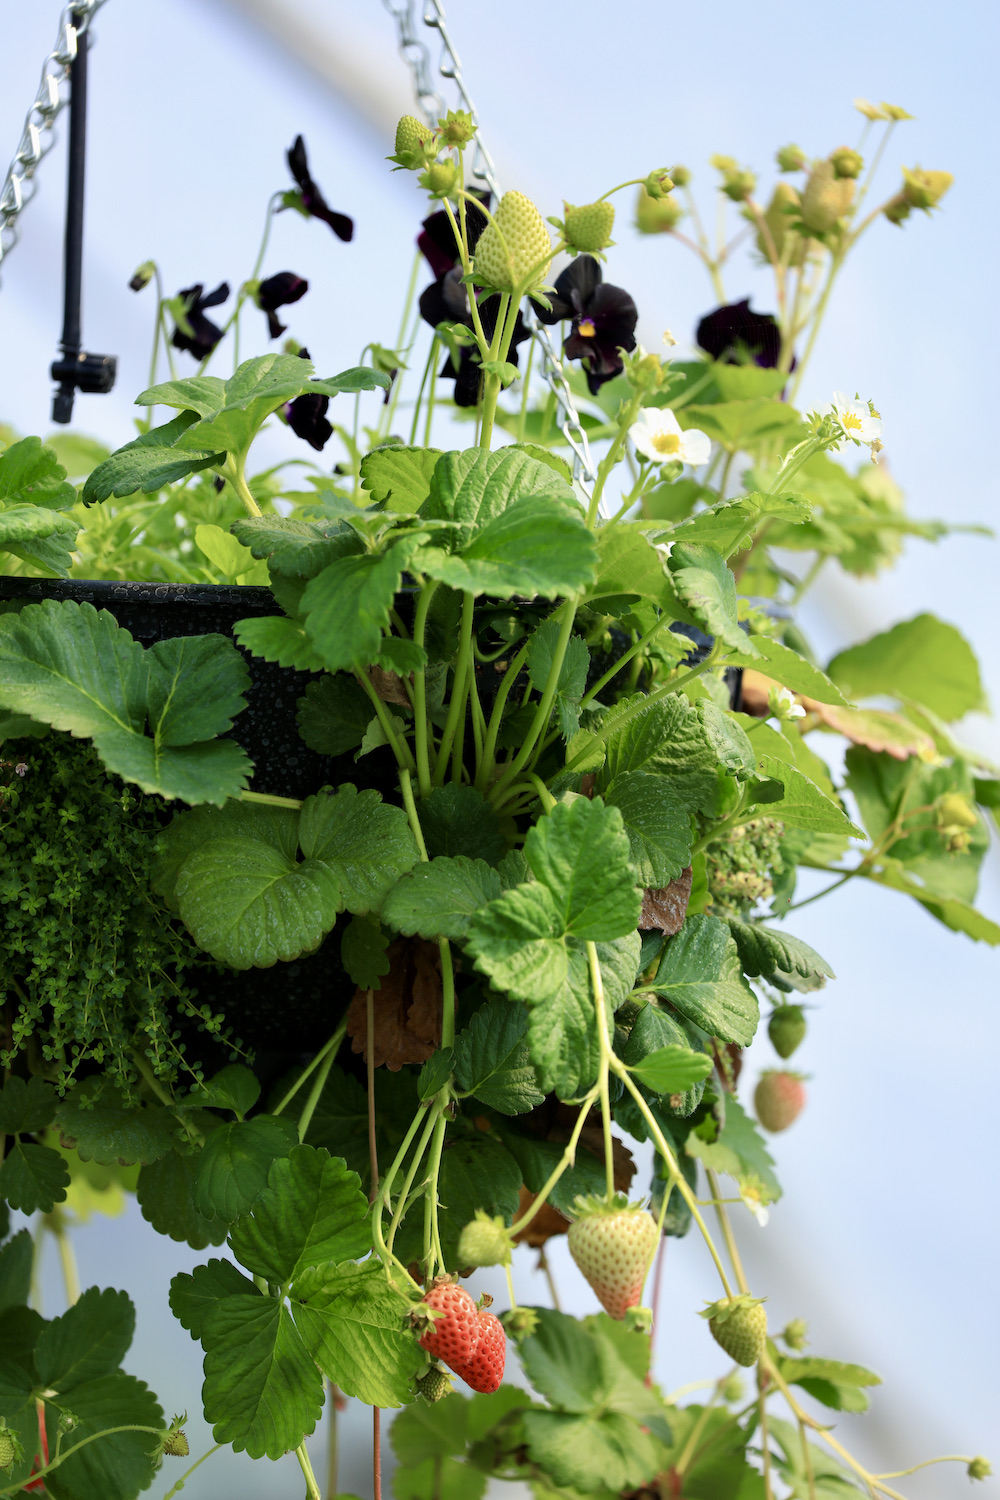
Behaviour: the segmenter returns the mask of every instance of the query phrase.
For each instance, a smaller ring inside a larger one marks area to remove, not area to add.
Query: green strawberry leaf
[[[179,1273],[171,1279],[169,1301],[172,1313],[197,1342],[201,1340],[207,1314],[221,1301],[232,1296],[262,1296],[253,1281],[244,1276],[228,1259],[214,1258],[206,1264],[196,1266],[191,1273]]]
[[[869,1408],[869,1401],[863,1387],[881,1385],[881,1378],[866,1368],[857,1365],[816,1358],[793,1358],[781,1355],[777,1362],[780,1373],[789,1384],[798,1384],[821,1403],[835,1410],[863,1412]]]
[[[383,1267],[376,1260],[361,1264],[326,1265],[305,1271],[292,1288],[294,1316],[306,1346],[324,1373],[349,1395],[378,1407],[398,1407],[412,1399],[412,1380],[425,1360],[414,1336],[403,1321],[409,1305],[406,1298],[388,1283]]]
[[[135,1308],[125,1292],[93,1287],[83,1293],[75,1304],[64,1314],[46,1324],[35,1347],[35,1363],[41,1385],[65,1393],[84,1382],[113,1374],[121,1364],[131,1344],[135,1326]]]
[[[668,565],[673,583],[679,597],[705,631],[731,650],[754,658],[758,654],[754,641],[743,632],[738,622],[735,579],[719,553],[712,546],[701,544],[675,543],[671,550]]]
[[[14,1494],[28,1480],[39,1449],[38,1417],[34,1397],[32,1375],[16,1361],[5,1336],[4,1348],[6,1357],[0,1358],[0,1418],[4,1419],[7,1429],[20,1443],[23,1451],[20,1459],[2,1472],[4,1485],[11,1486]],[[0,1325],[0,1333],[8,1335],[7,1318]]]
[[[648,1057],[663,1051],[680,1054],[690,1061],[691,1071],[707,1058],[709,1065],[680,1088],[659,1087],[643,1074],[639,1075],[651,1093],[658,1097],[660,1110],[681,1119],[693,1113],[702,1100],[711,1062],[703,1032],[653,1000],[643,1006],[633,1025],[622,1055],[624,1063],[637,1072]],[[669,1101],[678,1095],[679,1099],[674,1105]]]
[[[415,565],[426,574],[464,592],[507,598],[515,596],[553,598],[582,591],[593,581],[596,565],[596,547],[577,504],[566,505],[551,497],[529,496],[509,506],[474,532],[472,539],[452,554],[437,547],[426,546],[415,556]]]
[[[836,655],[828,666],[829,675],[854,698],[886,695],[918,701],[945,721],[951,721],[984,707],[984,697],[978,664],[970,646],[956,628],[925,612]]]
[[[66,469],[60,464],[55,448],[43,444],[38,436],[29,436],[6,447],[0,454],[0,516],[8,514],[13,507],[39,507],[51,511],[68,510],[76,501],[75,487],[66,481]]]
[[[378,654],[383,634],[389,634],[391,608],[413,549],[409,538],[380,554],[342,557],[330,563],[308,582],[301,599],[301,609],[307,634],[327,669],[332,672],[355,669],[365,670]]]
[[[554,1411],[530,1409],[522,1417],[525,1446],[529,1456],[557,1486],[574,1486],[589,1492],[598,1484],[616,1494],[647,1484],[661,1467],[662,1445],[638,1423],[626,1415],[612,1411],[575,1415]]]
[[[45,1398],[46,1427],[50,1454],[55,1452],[59,1422],[64,1412],[75,1418],[70,1441],[63,1440],[64,1448],[114,1427],[134,1425],[153,1431],[121,1431],[88,1444],[65,1458],[45,1479],[46,1491],[56,1500],[131,1500],[154,1481],[156,1463],[151,1456],[156,1447],[156,1433],[165,1427],[164,1413],[152,1391],[142,1381],[121,1371],[74,1385],[64,1396]]]
[[[297,723],[300,735],[308,747],[323,755],[336,756],[354,750],[361,744],[372,717],[372,702],[353,678],[344,673],[332,675],[325,673],[322,677],[308,684],[304,696],[298,700]]]
[[[86,480],[81,497],[85,505],[101,502],[111,497],[123,497],[139,493],[152,493],[208,467],[214,467],[224,462],[226,454],[209,446],[180,448],[175,445],[197,421],[197,413],[186,409],[168,422],[134,439],[95,467]]]
[[[526,1113],[543,1102],[544,1096],[539,1087],[537,1072],[531,1059],[527,1036],[529,1017],[525,1007],[494,996],[479,1009],[456,1039],[454,1051],[454,1072],[456,1085],[463,1093],[473,1096],[487,1106],[509,1116]]]
[[[515,445],[491,452],[478,448],[444,453],[436,462],[431,480],[428,498],[421,511],[422,516],[431,519],[457,521],[472,530],[484,527],[510,507],[527,498],[542,498],[570,506],[576,506],[574,492],[564,478]]]
[[[730,917],[728,925],[736,943],[743,972],[748,977],[777,975],[799,989],[810,990],[822,988],[827,979],[836,977],[827,962],[807,944],[792,934],[755,923],[746,923]]]
[[[45,1213],[50,1213],[56,1203],[65,1201],[70,1179],[65,1161],[61,1154],[51,1148],[30,1142],[15,1141],[0,1167],[0,1197],[12,1207],[28,1214],[40,1209]]]
[[[228,1224],[249,1211],[258,1195],[266,1186],[271,1165],[276,1158],[286,1156],[297,1143],[298,1135],[294,1123],[283,1116],[265,1115],[257,1115],[251,1120],[226,1124],[213,1131],[201,1151],[195,1172],[193,1195],[195,1208],[207,1219],[221,1219]]]
[[[454,857],[438,856],[430,861],[416,864],[386,895],[381,908],[382,919],[391,927],[409,936],[417,934],[427,939],[443,937],[458,941],[464,938],[474,916],[503,893],[500,875],[485,862],[459,855]]]
[[[365,548],[357,534],[340,519],[329,521],[311,521],[269,514],[260,516],[243,518],[233,523],[232,534],[258,559],[266,559],[270,572],[282,579],[305,580],[313,578],[329,564],[342,557],[360,554]]]
[[[0,1312],[27,1304],[30,1297],[34,1250],[31,1234],[27,1229],[21,1229],[0,1248]]]
[[[228,1241],[239,1262],[252,1272],[282,1286],[300,1276],[307,1268],[364,1255],[372,1248],[368,1204],[357,1177],[342,1160],[321,1149],[302,1144],[271,1164],[266,1186],[254,1200],[251,1210],[236,1223]]]
[[[142,1215],[158,1233],[187,1244],[197,1251],[223,1243],[228,1233],[228,1221],[221,1219],[208,1219],[195,1207],[194,1190],[197,1157],[172,1147],[167,1153],[156,1161],[142,1166],[138,1176],[136,1198]]]
[[[222,636],[208,635],[160,641],[146,652],[106,611],[97,611],[88,603],[48,600],[0,618],[0,704],[79,737],[91,737],[107,769],[147,791],[193,803],[208,801],[221,803],[244,788],[251,763],[236,743],[213,738],[230,730],[234,716],[244,708],[249,674],[233,644]]]
[[[706,1055],[680,1045],[673,1044],[648,1053],[641,1061],[632,1065],[632,1073],[657,1095],[671,1095],[683,1093],[705,1078],[712,1070],[712,1060]]]
[[[570,739],[579,729],[580,701],[585,691],[590,663],[590,653],[586,644],[579,636],[573,635],[568,641],[557,681],[554,709],[563,737]],[[561,627],[558,619],[551,617],[539,626],[529,639],[526,660],[529,676],[533,685],[540,693],[544,692],[549,680]]]
[[[441,455],[441,450],[394,444],[374,449],[363,458],[360,467],[362,488],[369,493],[375,503],[383,505],[392,513],[410,515],[418,512],[428,496],[435,467]]]
[[[744,654],[729,655],[728,659],[735,665],[751,667],[793,691],[820,702],[844,707],[848,706],[840,687],[825,674],[797,652],[775,639],[763,636],[754,636],[755,651],[752,655]]]
[[[679,933],[668,940],[652,984],[657,993],[670,1002],[679,1013],[710,1035],[746,1047],[753,1039],[759,1019],[757,999],[743,977],[736,946],[726,924],[714,916],[699,914],[687,918]]]
[[[601,723],[607,764],[598,779],[598,790],[603,792],[614,779],[626,773],[643,771],[667,778],[672,792],[687,812],[712,809],[717,787],[717,773],[715,751],[706,736],[704,721],[683,695],[674,693],[648,704],[641,695],[623,699],[610,710]],[[638,706],[639,712],[620,728],[616,728],[617,719]]]
[[[663,888],[690,864],[692,838],[690,817],[683,795],[678,793],[667,778],[640,771],[623,773],[611,781],[604,794],[605,803],[619,810],[629,839],[633,876],[642,887]]]
[[[507,845],[499,824],[499,818],[489,802],[472,787],[449,782],[445,786],[436,788],[420,804],[420,822],[429,856],[463,856],[495,865],[506,852]]]
[[[199,1094],[199,1102],[203,1107],[231,1110],[241,1121],[259,1100],[261,1089],[260,1082],[250,1068],[240,1064],[230,1064],[204,1083]]]
[[[663,558],[638,526],[627,523],[620,523],[611,529],[604,528],[598,532],[598,568],[596,580],[588,591],[588,601],[599,601],[596,608],[616,612],[638,596],[659,605],[663,605],[669,593]]]
[[[775,1202],[781,1195],[781,1189],[773,1170],[774,1163],[757,1128],[734,1096],[727,1094],[725,1102],[725,1123],[716,1140],[707,1142],[699,1133],[700,1126],[688,1136],[685,1149],[688,1155],[695,1157],[714,1170],[727,1173],[740,1181],[749,1180],[761,1190],[762,1202]]]
[[[233,633],[240,646],[255,656],[289,669],[299,671],[320,672],[325,670],[324,661],[307,635],[304,626],[298,621],[279,615],[244,618],[234,624]]]
[[[341,940],[341,960],[352,982],[361,989],[379,989],[381,977],[389,972],[390,964],[386,954],[390,940],[389,935],[384,932],[378,919],[371,917],[353,917],[344,930]]]
[[[785,793],[775,808],[775,814],[787,827],[802,828],[812,832],[852,835],[860,838],[864,837],[864,832],[848,818],[839,805],[821,791],[819,787],[799,770],[771,755],[761,755],[758,761],[758,771],[761,778],[781,782]]]
[[[63,1146],[75,1148],[83,1161],[94,1161],[103,1165],[154,1162],[165,1155],[172,1146],[175,1122],[170,1110],[155,1105],[138,1108],[126,1106],[117,1090],[106,1088],[97,1090],[84,1083],[58,1105],[56,1120]]]
[[[0,1132],[5,1134],[34,1133],[42,1130],[52,1122],[59,1100],[53,1087],[37,1075],[33,1075],[26,1081],[15,1075],[10,1075],[0,1091]]]
[[[506,1148],[520,1168],[524,1185],[530,1192],[538,1193],[562,1158],[564,1143],[547,1140],[526,1130],[520,1130],[504,1121],[498,1121],[495,1126]],[[547,1201],[554,1208],[568,1217],[573,1214],[575,1197],[602,1193],[606,1186],[603,1162],[586,1148],[578,1148],[575,1164],[565,1170],[549,1193]]]
[[[323,1380],[285,1305],[276,1299],[247,1295],[226,1296],[205,1314],[201,1338],[205,1346],[203,1400],[206,1419],[213,1424],[213,1437],[217,1443],[231,1443],[237,1452],[246,1451],[252,1459],[267,1457],[275,1461],[314,1431],[324,1400]]]

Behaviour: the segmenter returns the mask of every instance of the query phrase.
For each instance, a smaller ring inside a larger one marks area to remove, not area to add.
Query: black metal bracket
[[[86,142],[87,76],[89,31],[77,29],[77,53],[69,69],[70,84],[67,205],[64,264],[64,316],[60,347],[63,355],[51,364],[50,375],[60,386],[53,399],[52,420],[62,425],[71,421],[76,390],[88,393],[108,393],[114,386],[118,361],[113,355],[94,355],[83,351],[81,331],[83,232]],[[80,28],[84,17],[74,11],[73,22]]]

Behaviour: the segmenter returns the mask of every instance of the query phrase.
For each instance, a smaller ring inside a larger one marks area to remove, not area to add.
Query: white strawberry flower
[[[678,462],[697,467],[709,461],[711,441],[705,433],[697,429],[682,430],[671,409],[645,408],[629,430],[635,449],[657,463]]]
[[[745,1206],[754,1217],[761,1228],[765,1227],[769,1221],[769,1211],[764,1205],[759,1187],[753,1182],[745,1179],[740,1186],[740,1196]]]
[[[873,458],[882,446],[883,423],[871,402],[865,403],[856,397],[852,401],[844,392],[834,391],[832,403],[823,409],[823,415],[832,415],[840,425],[845,438],[857,444],[863,444],[871,448]]]

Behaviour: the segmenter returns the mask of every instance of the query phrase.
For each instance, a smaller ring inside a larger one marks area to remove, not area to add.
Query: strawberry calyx
[[[753,1308],[761,1305],[768,1299],[755,1297],[749,1294],[740,1294],[728,1299],[724,1298],[708,1304],[698,1315],[706,1319],[714,1319],[722,1326],[733,1317],[738,1317]]]

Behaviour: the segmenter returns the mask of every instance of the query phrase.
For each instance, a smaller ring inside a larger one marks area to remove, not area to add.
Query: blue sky
[[[838,387],[872,397],[885,417],[887,460],[915,515],[997,524],[992,438],[997,398],[998,303],[992,277],[999,228],[994,136],[989,120],[1000,28],[996,6],[846,1],[834,8],[773,0],[680,7],[644,0],[617,3],[451,0],[448,16],[503,184],[523,188],[550,214],[658,164],[686,161],[707,199],[711,152],[729,152],[771,178],[774,147],[793,139],[815,155],[857,138],[853,96],[890,99],[918,117],[898,129],[885,168],[887,193],[901,164],[950,169],[957,179],[940,215],[914,215],[902,231],[880,221],[847,270],[802,393],[814,405]],[[794,928],[830,960],[839,977],[820,997],[801,1065],[813,1075],[808,1112],[775,1149],[787,1196],[765,1231],[741,1225],[756,1283],[770,1295],[775,1322],[799,1313],[812,1320],[815,1352],[868,1364],[887,1378],[870,1417],[847,1424],[860,1449],[890,1469],[937,1451],[987,1450],[995,1429],[997,1313],[992,1291],[996,1236],[995,954],[944,931],[892,893],[856,886],[802,912]],[[93,57],[85,333],[89,348],[121,356],[115,394],[78,401],[78,427],[116,443],[131,436],[132,398],[146,383],[151,300],[126,288],[136,264],[154,254],[170,289],[248,276],[268,193],[287,184],[282,152],[301,130],[330,203],[357,218],[356,240],[344,247],[321,225],[286,214],[277,223],[265,271],[291,268],[310,278],[311,291],[288,320],[326,374],[354,362],[369,339],[392,343],[422,201],[406,173],[389,173],[390,120],[412,105],[389,18],[377,0],[171,0],[107,0]],[[992,700],[998,702],[997,541],[977,536],[910,545],[902,564],[878,583],[824,578],[805,621],[823,655],[926,608],[961,626],[984,658]],[[47,370],[59,332],[63,145],[43,164],[40,194],[25,215],[22,241],[0,272],[0,417],[24,431],[49,431]],[[668,327],[683,343],[714,300],[701,268],[678,245],[637,237],[623,201],[607,277],[633,292],[649,348]],[[128,1285],[141,1302],[135,1371],[153,1378],[167,1407],[199,1408],[197,1351],[183,1332],[154,1322],[167,1275],[196,1258],[152,1238],[132,1212]],[[693,1242],[671,1247],[658,1356],[666,1385],[717,1372],[718,1360],[693,1309],[712,1288],[704,1255]],[[0,57],[0,160],[11,153],[58,16],[56,2],[9,7]],[[249,1500],[278,1492],[268,1466],[219,1456],[188,1485],[191,1500],[217,1495],[225,1473]],[[102,1225],[79,1236],[85,1282],[105,1279],[115,1237]],[[964,1475],[940,1473],[903,1482],[907,1495],[947,1500],[968,1493]],[[339,89],[288,54],[258,20],[273,11]],[[769,306],[763,275],[742,261],[726,292]],[[586,1289],[560,1251],[558,1273],[571,1305],[591,1307]],[[962,727],[969,741],[997,757],[995,725],[981,716]],[[980,903],[1000,915],[1000,882],[994,857]],[[752,1050],[749,1071],[771,1063],[766,1040]],[[261,318],[245,352],[266,347]],[[526,1270],[524,1295],[545,1299]],[[289,452],[284,431],[271,449]]]

